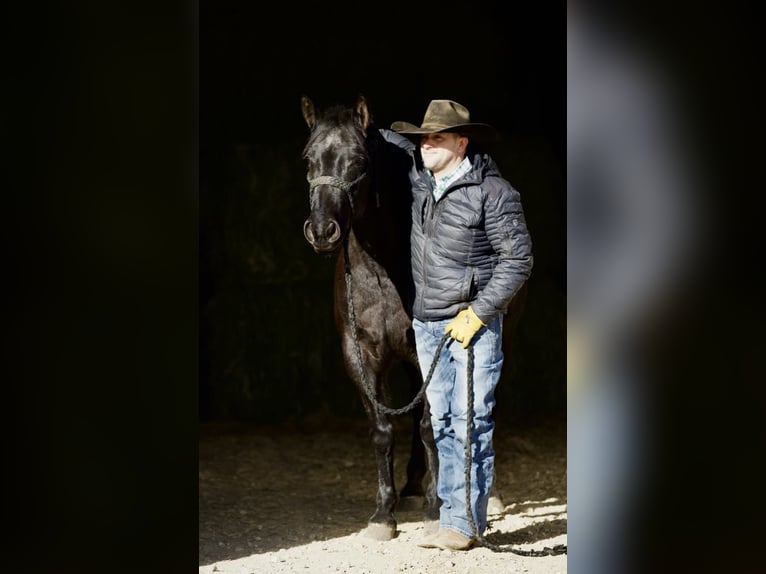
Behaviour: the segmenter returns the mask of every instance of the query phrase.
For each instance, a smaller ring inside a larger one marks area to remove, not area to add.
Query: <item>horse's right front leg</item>
[[[395,537],[397,528],[394,511],[398,498],[395,487],[394,470],[394,439],[393,426],[389,416],[381,412],[369,400],[363,392],[363,401],[370,423],[370,436],[376,460],[378,479],[377,505],[375,513],[369,519],[364,535],[377,540],[389,540]]]
[[[357,387],[370,425],[370,436],[376,461],[378,484],[376,510],[369,520],[364,535],[377,540],[389,540],[395,537],[397,525],[394,515],[394,509],[398,500],[394,476],[394,437],[393,426],[389,416],[380,411],[370,399],[365,386],[369,388],[370,393],[379,402],[384,403],[385,398],[381,397],[381,390],[385,387],[386,375],[382,366],[375,361],[371,353],[365,351],[364,344],[361,349],[362,365],[358,362],[356,345],[359,344],[348,333],[343,339],[343,353],[347,371]]]

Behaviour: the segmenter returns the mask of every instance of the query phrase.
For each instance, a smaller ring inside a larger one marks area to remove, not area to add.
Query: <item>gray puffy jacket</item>
[[[414,317],[423,321],[449,319],[470,305],[481,320],[487,325],[498,313],[504,312],[512,298],[530,276],[533,264],[531,237],[528,232],[519,193],[501,175],[494,161],[487,155],[475,155],[471,158],[472,168],[465,176],[451,185],[437,202],[433,199],[431,178],[423,169],[416,146],[395,132],[381,130],[387,139],[413,153],[413,170],[411,176],[413,191],[411,243],[411,261],[415,288]]]

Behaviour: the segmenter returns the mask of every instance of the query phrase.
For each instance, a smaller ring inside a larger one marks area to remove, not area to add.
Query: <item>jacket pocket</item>
[[[477,272],[474,267],[466,267],[464,273],[463,280],[461,286],[460,294],[461,300],[465,302],[474,300],[478,292],[478,283]]]

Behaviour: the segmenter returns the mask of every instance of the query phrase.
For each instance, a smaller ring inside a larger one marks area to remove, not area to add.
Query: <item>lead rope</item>
[[[559,555],[567,553],[567,546],[560,544],[553,547],[545,547],[541,550],[526,550],[515,548],[511,546],[498,546],[486,540],[483,535],[479,533],[471,508],[471,477],[472,455],[472,441],[474,426],[474,384],[473,380],[474,360],[474,346],[469,344],[467,356],[467,420],[466,424],[467,428],[465,451],[465,476],[466,506],[467,514],[473,535],[481,545],[495,552],[510,552],[521,556],[536,557]]]
[[[351,288],[351,272],[348,251],[348,239],[346,238],[343,243],[344,251],[345,284],[348,307],[348,313],[352,336],[354,343],[354,349],[361,381],[364,392],[375,408],[386,414],[393,415],[403,414],[413,409],[424,398],[426,389],[432,377],[437,362],[433,360],[430,370],[419,391],[410,403],[400,408],[391,408],[378,401],[374,391],[367,378],[363,365],[353,302]],[[440,342],[436,351],[437,358],[448,337],[446,335]]]
[[[468,519],[473,535],[480,544],[496,552],[510,552],[522,556],[537,557],[566,554],[568,546],[559,544],[551,548],[546,546],[541,550],[526,550],[515,548],[511,546],[498,546],[488,541],[478,531],[471,507],[471,486],[472,444],[471,439],[473,435],[474,423],[474,385],[473,381],[474,359],[474,351],[473,346],[469,344],[467,358],[467,427],[465,451],[465,461],[466,507]],[[396,409],[391,408],[379,402],[367,379],[363,366],[351,290],[351,274],[347,238],[343,242],[344,254],[345,283],[348,307],[348,312],[358,369],[365,394],[375,407],[385,413],[392,415],[402,414],[410,410],[423,399],[427,386],[430,382],[443,347],[450,338],[450,334],[445,334],[440,341],[435,352],[428,374],[415,398],[406,406]]]

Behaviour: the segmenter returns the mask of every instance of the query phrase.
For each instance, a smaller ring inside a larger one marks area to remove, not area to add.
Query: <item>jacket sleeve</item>
[[[499,313],[504,312],[513,297],[530,276],[533,265],[532,244],[526,223],[519,193],[501,178],[500,184],[489,191],[485,204],[485,229],[490,243],[498,258],[490,280],[472,304],[473,310],[486,325]]]
[[[421,175],[423,169],[418,146],[411,140],[395,131],[385,128],[378,128],[380,134],[386,142],[406,152],[410,159],[410,167],[409,178],[413,189],[418,186]]]
[[[410,153],[414,153],[416,146],[414,142],[395,131],[385,128],[379,128],[379,132],[385,140],[401,148]]]

